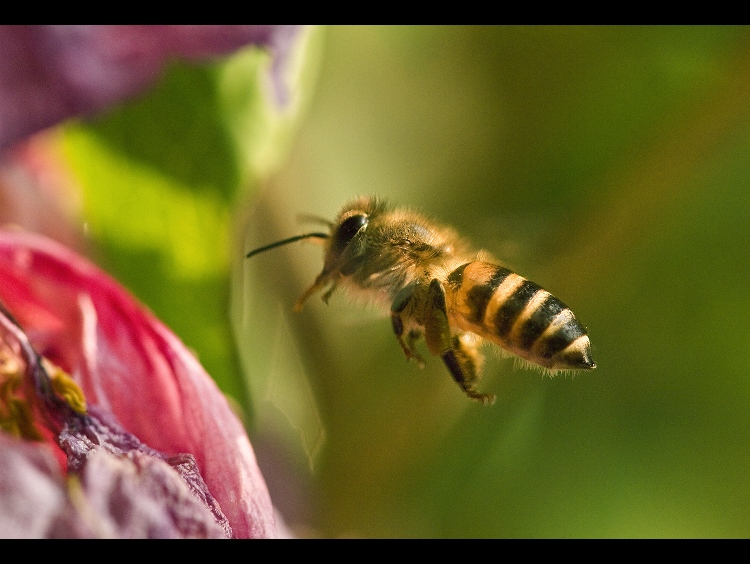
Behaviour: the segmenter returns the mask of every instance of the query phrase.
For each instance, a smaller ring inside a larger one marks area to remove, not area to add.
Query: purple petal
[[[299,30],[298,26],[106,26],[0,26],[0,123],[0,148],[6,147],[28,135],[72,116],[92,113],[140,91],[157,77],[167,60],[176,57],[198,59],[229,53],[243,46],[252,45],[269,48],[274,56],[274,79],[280,99],[286,97],[279,76],[286,56]]]
[[[0,432],[0,538],[225,538],[232,533],[196,496],[175,466],[156,456],[137,450],[117,455],[104,448],[94,447],[81,462],[81,471],[75,480],[66,482],[55,459],[45,444],[23,442]],[[189,458],[181,461],[189,464]]]
[[[142,443],[119,426],[110,416],[94,407],[90,409],[87,417],[74,421],[61,432],[59,442],[68,455],[68,470],[83,474],[84,489],[97,514],[102,518],[108,518],[113,523],[108,527],[119,536],[130,538],[134,537],[227,538],[233,536],[231,526],[205,484],[192,455],[184,454],[168,457]],[[117,496],[117,503],[112,507],[111,496]],[[97,461],[92,470],[92,459]]]
[[[101,449],[92,452],[87,459],[81,478],[82,494],[85,498],[91,515],[96,517],[95,522],[89,523],[97,537],[134,538],[225,538],[226,532],[194,495],[172,467],[160,459],[135,450],[124,456],[115,456]]]
[[[29,443],[14,439],[0,431],[0,538],[43,538],[49,536],[50,531],[67,511],[67,501],[64,489],[64,482],[58,463],[46,445]]]

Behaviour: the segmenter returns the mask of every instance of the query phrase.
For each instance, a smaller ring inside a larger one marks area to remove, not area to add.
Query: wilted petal
[[[226,538],[225,532],[193,495],[185,483],[168,464],[157,458],[135,451],[125,456],[117,457],[101,450],[91,453],[81,477],[81,499],[85,499],[90,515],[97,518],[90,524],[97,537],[132,538]]]
[[[194,357],[172,333],[111,279],[89,263],[57,243],[29,233],[0,231],[0,297],[26,331],[38,352],[68,372],[83,389],[89,404],[114,415],[123,427],[151,449],[172,455],[183,453],[192,454],[208,489],[219,505],[237,537],[268,537],[276,534],[273,511],[266,487],[244,429],[219,390]]]
[[[82,474],[83,489],[92,511],[102,523],[101,536],[176,538],[194,537],[201,538],[228,538],[232,536],[231,527],[203,480],[192,455],[185,453],[169,457],[141,443],[134,436],[120,428],[109,415],[92,406],[86,417],[72,419],[60,435],[59,442],[68,455],[68,470]]]
[[[298,30],[297,26],[108,26],[0,26],[0,123],[0,148],[6,147],[25,136],[72,116],[91,113],[140,91],[158,75],[167,60],[175,57],[203,58],[227,53],[247,44],[270,48],[275,57],[274,65],[278,71]],[[279,72],[275,72],[274,80],[281,98]]]
[[[231,534],[200,501],[175,468],[158,457],[137,450],[118,456],[102,448],[91,451],[82,465],[81,472],[76,479],[67,482],[46,445],[21,441],[0,432],[0,538],[224,538]]]

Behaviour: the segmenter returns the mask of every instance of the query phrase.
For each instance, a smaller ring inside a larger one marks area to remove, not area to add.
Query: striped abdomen
[[[590,341],[585,330],[566,305],[536,284],[503,267],[483,262],[470,262],[457,268],[449,275],[446,290],[449,306],[449,316],[452,324],[464,330],[476,333],[524,359],[550,369],[593,369],[595,365],[591,357]]]

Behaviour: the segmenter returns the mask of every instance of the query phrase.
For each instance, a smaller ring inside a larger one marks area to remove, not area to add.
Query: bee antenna
[[[251,251],[245,257],[248,258],[265,251],[284,245],[308,238],[319,238],[324,239],[329,237],[328,233],[315,232],[296,236],[286,239],[269,244]]]
[[[333,228],[334,223],[326,219],[316,215],[304,214],[299,214],[297,217],[298,221],[303,222],[312,223],[316,223],[326,225],[330,228]]]

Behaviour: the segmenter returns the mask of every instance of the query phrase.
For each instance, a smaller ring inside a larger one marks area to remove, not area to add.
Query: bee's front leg
[[[404,333],[405,329],[402,315],[405,309],[412,299],[418,284],[415,280],[403,288],[399,291],[394,300],[391,307],[391,321],[394,333],[404,353],[409,360],[414,359],[420,367],[424,367],[424,362],[421,356],[416,350],[416,343],[421,336],[421,332],[415,329],[408,331],[407,336],[407,340],[404,340]]]
[[[454,379],[461,387],[467,396],[486,405],[494,403],[495,395],[477,392],[475,383],[478,379],[479,368],[481,363],[481,356],[477,350],[475,344],[466,334],[457,335],[452,337],[446,309],[445,293],[441,284],[437,279],[433,279],[429,287],[427,315],[425,321],[425,338],[429,349],[432,354],[441,357]]]

